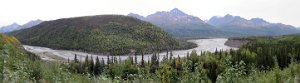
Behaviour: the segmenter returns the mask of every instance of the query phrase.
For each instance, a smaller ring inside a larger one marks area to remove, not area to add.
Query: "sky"
[[[243,17],[247,19],[259,17],[273,23],[280,23],[289,24],[300,28],[300,0],[0,0],[0,26],[8,25],[15,22],[19,24],[23,24],[32,20],[40,19],[43,20],[52,20],[62,18],[74,17],[91,15],[112,14],[119,14],[126,15],[131,12],[139,14],[145,16],[154,13],[158,11],[169,11],[174,8],[177,8],[188,14],[198,17],[203,20],[207,20],[214,16],[223,16],[229,14]]]

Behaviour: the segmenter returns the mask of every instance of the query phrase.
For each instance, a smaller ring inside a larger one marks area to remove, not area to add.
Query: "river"
[[[27,45],[23,45],[23,46],[27,51],[37,55],[43,60],[56,61],[65,61],[69,59],[71,60],[75,59],[74,58],[75,53],[81,61],[85,60],[85,58],[86,56],[93,57],[93,59],[96,59],[96,57],[99,57],[99,59],[103,59],[102,58],[106,61],[107,57],[107,55],[99,55],[82,52],[75,51],[61,50],[54,50],[50,48],[45,47],[31,46]],[[232,49],[236,49],[238,48],[230,47],[223,44],[229,39],[221,38],[216,38],[214,39],[200,39],[188,40],[188,42],[192,42],[197,44],[198,45],[196,48],[184,50],[173,50],[172,52],[174,56],[172,57],[177,57],[177,56],[181,57],[185,57],[187,54],[188,51],[189,53],[194,50],[196,50],[198,54],[202,51],[206,51],[213,52],[217,49],[216,48],[219,50],[221,49],[225,51],[228,50]],[[122,56],[114,56],[118,59],[116,60],[122,59],[120,60],[124,60],[128,58],[128,56],[124,55]],[[152,54],[148,54],[144,56],[144,60],[146,61],[151,59]],[[161,60],[166,54],[166,52],[161,52],[163,53],[158,53],[160,54],[159,59]],[[137,60],[140,61],[141,61],[142,56],[137,56]]]

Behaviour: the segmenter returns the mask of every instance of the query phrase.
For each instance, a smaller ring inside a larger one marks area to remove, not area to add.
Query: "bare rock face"
[[[232,47],[240,48],[242,46],[250,42],[250,40],[243,39],[235,38],[229,38],[225,43],[225,45]]]

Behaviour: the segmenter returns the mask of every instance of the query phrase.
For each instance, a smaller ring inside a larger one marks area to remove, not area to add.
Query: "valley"
[[[188,1],[180,0],[71,0],[5,0],[0,2],[0,83],[300,83],[300,16],[299,6],[300,0],[190,0]]]
[[[74,60],[75,55],[75,53],[80,61],[84,61],[86,57],[86,56],[93,57],[94,61],[96,61],[96,57],[101,58],[99,59],[103,58],[105,61],[106,63],[107,57],[109,55],[103,55],[93,54],[82,52],[77,51],[59,50],[54,50],[50,48],[44,47],[33,46],[23,45],[23,46],[27,52],[28,51],[41,57],[41,59],[45,60],[54,61],[61,61]],[[188,42],[196,43],[198,46],[195,48],[184,50],[174,50],[172,51],[173,55],[173,57],[178,57],[176,56],[182,57],[186,57],[187,53],[191,53],[195,49],[197,53],[206,52],[206,51],[210,52],[214,52],[216,49],[221,50],[227,51],[231,49],[236,49],[238,48],[231,47],[224,45],[227,40],[227,39],[222,38],[218,38],[216,39],[200,39],[188,40]],[[113,56],[111,57],[116,57],[119,61],[119,57],[122,60],[126,60],[130,55],[118,55],[120,56]],[[152,54],[145,54],[144,58],[147,62],[151,58]],[[166,52],[161,52],[158,57],[161,61],[166,54]],[[140,62],[142,57],[143,56],[139,55],[137,57],[138,62]],[[131,56],[135,56],[133,55],[131,55]]]

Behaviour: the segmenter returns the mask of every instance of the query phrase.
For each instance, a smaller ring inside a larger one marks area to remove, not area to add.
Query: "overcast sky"
[[[51,20],[61,18],[80,16],[92,15],[109,14],[121,14],[126,15],[131,12],[139,14],[145,16],[156,12],[157,11],[168,11],[174,8],[177,8],[188,14],[196,16],[204,20],[207,20],[213,16],[223,16],[226,14],[238,15],[244,17],[248,19],[256,17],[263,18],[268,21],[278,23],[283,23],[292,25],[300,27],[300,0],[0,0],[0,26],[8,25],[14,22],[19,24],[23,24],[31,20],[39,19],[44,20]]]

